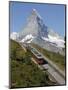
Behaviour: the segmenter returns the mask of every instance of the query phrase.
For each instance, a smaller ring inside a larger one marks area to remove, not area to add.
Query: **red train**
[[[43,65],[44,64],[48,64],[47,61],[45,61],[41,54],[35,49],[31,47],[32,48],[31,51],[33,55],[33,56],[36,60],[38,64]]]

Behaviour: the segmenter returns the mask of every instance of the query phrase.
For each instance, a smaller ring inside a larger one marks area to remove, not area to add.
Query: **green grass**
[[[46,50],[35,44],[30,44],[33,46],[42,53],[45,55],[43,56],[45,56],[55,63],[61,70],[65,70],[65,57],[61,55],[58,53],[51,52]]]
[[[38,66],[32,62],[31,57],[31,53],[29,52],[25,52],[20,45],[16,42],[12,40],[10,42],[11,46],[10,44],[10,56],[11,64],[10,62],[11,71],[10,69],[11,73],[10,71],[11,75],[11,79],[10,77],[11,81],[11,88],[22,87],[28,87],[37,86],[41,86],[54,85],[54,83],[52,83],[49,79],[47,72],[44,72],[38,68]]]

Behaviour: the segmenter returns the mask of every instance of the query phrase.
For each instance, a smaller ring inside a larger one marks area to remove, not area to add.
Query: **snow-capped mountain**
[[[62,52],[62,48],[65,48],[64,44],[65,42],[61,36],[53,30],[49,28],[49,27],[44,24],[43,19],[38,13],[36,10],[37,9],[33,9],[30,15],[27,19],[27,22],[25,26],[22,31],[21,31],[17,34],[10,35],[14,38],[12,39],[16,38],[15,39],[17,38],[19,41],[20,42],[25,43],[23,42],[30,43],[32,42],[37,44],[50,51],[55,52]]]
[[[18,40],[17,39],[19,36],[20,35],[16,32],[12,32],[10,35],[10,38],[14,40]]]

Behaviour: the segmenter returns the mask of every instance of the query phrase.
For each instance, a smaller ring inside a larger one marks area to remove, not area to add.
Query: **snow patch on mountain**
[[[32,43],[31,42],[34,38],[35,37],[31,35],[33,34],[28,34],[30,35],[26,35],[20,42],[24,43],[24,42],[28,43]]]
[[[51,42],[54,46],[55,43],[56,47],[58,47],[64,48],[65,47],[64,44],[65,43],[64,40],[57,37],[53,37],[49,35],[48,34],[48,38],[43,37],[41,38],[45,41]]]

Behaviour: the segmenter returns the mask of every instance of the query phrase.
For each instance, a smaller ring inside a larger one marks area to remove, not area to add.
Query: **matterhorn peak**
[[[36,9],[33,8],[32,11],[37,12]]]
[[[33,8],[32,11],[32,15],[36,15],[35,16],[40,18],[41,20],[41,17],[37,11],[37,10]]]
[[[32,11],[33,14],[37,14],[37,10],[33,8]]]
[[[62,52],[63,54],[63,49],[61,49],[65,47],[64,44],[64,40],[60,38],[62,37],[57,33],[51,29],[47,26],[45,24],[42,17],[40,16],[36,9],[32,9],[32,10],[29,17],[27,18],[27,22],[25,26],[22,31],[18,33],[14,32],[11,34],[11,39],[19,41],[23,43],[32,43],[30,42],[37,44],[46,49],[53,52],[57,52],[61,53]]]

